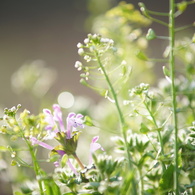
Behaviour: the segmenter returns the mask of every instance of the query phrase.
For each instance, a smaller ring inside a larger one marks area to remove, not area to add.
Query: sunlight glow
[[[74,96],[69,92],[63,92],[59,94],[58,99],[58,103],[61,107],[65,108],[69,108],[72,107],[75,101]]]

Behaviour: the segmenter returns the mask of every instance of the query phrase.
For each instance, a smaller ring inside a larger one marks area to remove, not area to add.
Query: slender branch
[[[163,40],[169,40],[169,37],[163,36],[157,36],[155,37]]]
[[[147,14],[146,16],[145,14],[146,17],[155,22],[165,26],[168,27],[168,24],[167,23],[153,17]]]
[[[40,175],[40,168],[36,158],[35,153],[32,146],[31,145],[27,139],[24,135],[23,131],[20,129],[20,131],[21,135],[28,147],[29,151],[30,152],[33,164],[34,171],[36,176]],[[42,181],[40,179],[36,179],[38,180],[38,183],[40,191],[40,195],[44,195],[43,187],[42,185]],[[18,127],[20,127],[18,123],[17,122]]]
[[[128,150],[128,144],[126,135],[127,125],[126,127],[126,122],[125,122],[123,114],[120,108],[117,96],[111,82],[103,65],[97,51],[95,51],[96,58],[99,65],[104,75],[109,87],[111,92],[117,109],[119,116],[119,118],[121,126],[121,132],[123,136],[125,144],[126,151],[128,160],[129,168],[131,171],[132,169],[132,165],[131,160],[132,162],[130,154]],[[135,194],[137,194],[136,189],[135,182],[133,178],[132,183],[133,194],[137,195]]]
[[[76,154],[75,152],[74,154],[72,154],[74,158],[75,158],[79,165],[82,169],[85,169],[84,165],[82,163]]]
[[[174,168],[174,188],[175,194],[179,194],[179,183],[178,176],[179,178],[178,169],[178,130],[177,111],[176,112],[177,105],[176,98],[175,79],[175,55],[174,51],[175,45],[175,20],[174,16],[175,10],[175,0],[170,0],[169,11],[170,9],[169,18],[169,34],[170,40],[169,45],[170,47],[169,64],[171,72],[171,84],[172,102],[173,113],[174,127]]]
[[[36,158],[34,151],[28,140],[27,141],[25,137],[25,141],[29,148],[30,153],[32,158],[33,164],[34,169],[36,176],[40,175],[39,171],[40,169],[37,161]],[[42,183],[40,179],[36,179],[38,180],[38,183],[40,191],[40,195],[44,195]]]
[[[154,116],[147,103],[144,101],[144,104],[151,117],[154,124],[157,129],[159,128],[157,124],[156,120]],[[164,153],[163,144],[162,137],[160,131],[157,131],[158,135],[158,139],[160,143],[161,151],[161,153],[164,157]],[[162,166],[164,172],[166,169],[166,167],[164,163],[162,161]]]
[[[147,9],[147,12],[153,15],[162,16],[168,16],[169,14],[164,12],[160,12],[152,11]]]
[[[143,3],[139,3],[140,9],[144,16],[145,16],[151,20],[163,25],[167,27],[168,27],[168,24],[167,23],[155,18],[151,16],[150,16],[149,12],[150,13],[154,15],[159,15],[164,16],[168,15],[164,13],[160,13],[147,10],[144,4]]]
[[[188,25],[184,25],[186,26],[179,27],[175,29],[175,32],[181,31],[192,27],[194,26],[194,24],[190,24]]]

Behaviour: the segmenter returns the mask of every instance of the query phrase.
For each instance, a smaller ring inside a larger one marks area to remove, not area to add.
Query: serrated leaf
[[[171,164],[166,170],[163,174],[162,178],[160,180],[159,186],[159,190],[163,193],[165,193],[171,190],[172,188],[173,190],[174,172],[174,166]]]

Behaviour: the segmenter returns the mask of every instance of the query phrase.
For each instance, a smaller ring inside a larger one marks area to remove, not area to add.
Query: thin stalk
[[[156,120],[147,103],[144,101],[144,104],[151,117],[154,124],[157,129],[159,128],[157,124]],[[160,143],[161,151],[162,156],[164,156],[164,151],[162,137],[160,131],[157,131],[158,135],[158,139]],[[166,169],[166,167],[164,163],[162,161],[162,166],[164,172]]]
[[[171,74],[171,84],[172,102],[173,113],[174,131],[174,172],[174,188],[175,194],[179,194],[179,183],[178,176],[179,178],[178,169],[178,129],[177,112],[176,107],[177,109],[176,95],[175,84],[174,79],[175,81],[175,56],[174,52],[175,42],[175,20],[174,16],[175,10],[175,0],[171,0],[169,1],[170,5],[169,10],[170,10],[169,17],[169,34],[170,40],[169,44],[170,48],[169,63]]]
[[[188,24],[190,25],[186,25],[181,27],[176,28],[175,31],[176,32],[188,29],[189,28],[193,27],[193,24]]]
[[[24,135],[23,131],[21,129],[20,132],[22,137],[25,141],[29,149],[31,156],[33,164],[33,168],[36,176],[41,175],[39,174],[40,168],[36,158],[33,148],[30,144],[29,142]],[[37,178],[38,182],[38,183],[40,191],[40,195],[44,195],[43,187],[42,185],[42,181],[38,179]],[[19,128],[19,124],[17,124],[18,126]]]
[[[144,16],[145,16],[149,19],[155,22],[165,26],[168,27],[168,24],[167,23],[153,17],[148,14],[148,12],[143,12]],[[141,10],[142,12],[142,9]]]
[[[169,37],[165,36],[156,36],[156,38],[164,40],[169,40]]]
[[[141,168],[137,169],[139,170],[140,180],[140,187],[141,191],[140,189],[140,195],[144,194],[144,188],[143,177]]]
[[[73,155],[73,156],[78,163],[81,168],[84,169],[86,168],[84,166],[76,154],[75,152]]]
[[[126,152],[127,154],[129,169],[132,170],[131,156],[130,155],[128,150],[128,146],[126,134],[127,127],[125,122],[124,117],[119,105],[118,99],[112,84],[103,65],[97,51],[95,53],[97,61],[104,75],[109,87],[113,97],[118,113],[121,126],[121,134],[122,134],[124,139]],[[135,182],[133,178],[133,185],[132,183],[133,190],[133,194],[137,194],[136,189]]]
[[[26,142],[29,148],[30,153],[32,158],[33,164],[34,169],[36,176],[40,175],[39,172],[40,169],[38,163],[33,149],[29,143],[28,140],[25,139]],[[37,178],[40,191],[40,195],[44,195],[44,193],[42,183],[40,179],[38,179]]]
[[[146,9],[147,12],[153,15],[162,16],[168,16],[170,14],[163,12],[158,12]]]

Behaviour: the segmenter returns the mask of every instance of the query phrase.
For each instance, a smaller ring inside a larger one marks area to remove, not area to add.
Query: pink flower
[[[83,115],[79,114],[76,115],[75,113],[69,113],[67,119],[66,118],[67,125],[67,129],[66,133],[67,139],[71,139],[72,137],[72,132],[76,130],[77,127],[84,128],[83,121],[82,119]]]
[[[99,136],[95,136],[95,138],[94,136],[90,145],[90,150],[89,161],[89,165],[92,165],[93,161],[93,160],[92,156],[95,151],[99,149],[102,149],[100,150],[104,151],[103,147],[98,143],[97,142],[99,138]]]
[[[62,114],[60,107],[58,104],[54,104],[53,107],[53,111],[54,109],[53,116],[49,109],[43,109],[43,113],[45,114],[45,120],[47,123],[47,125],[45,129],[48,131],[46,138],[47,139],[53,139],[56,135],[58,132],[62,132],[66,133],[66,139],[71,139],[72,137],[72,132],[76,130],[77,127],[84,128],[83,119],[82,121],[83,115],[79,114],[71,113],[69,113],[67,119],[66,118],[67,128],[65,129],[63,121]],[[58,127],[59,124],[59,129]],[[57,121],[57,125],[56,123]]]

